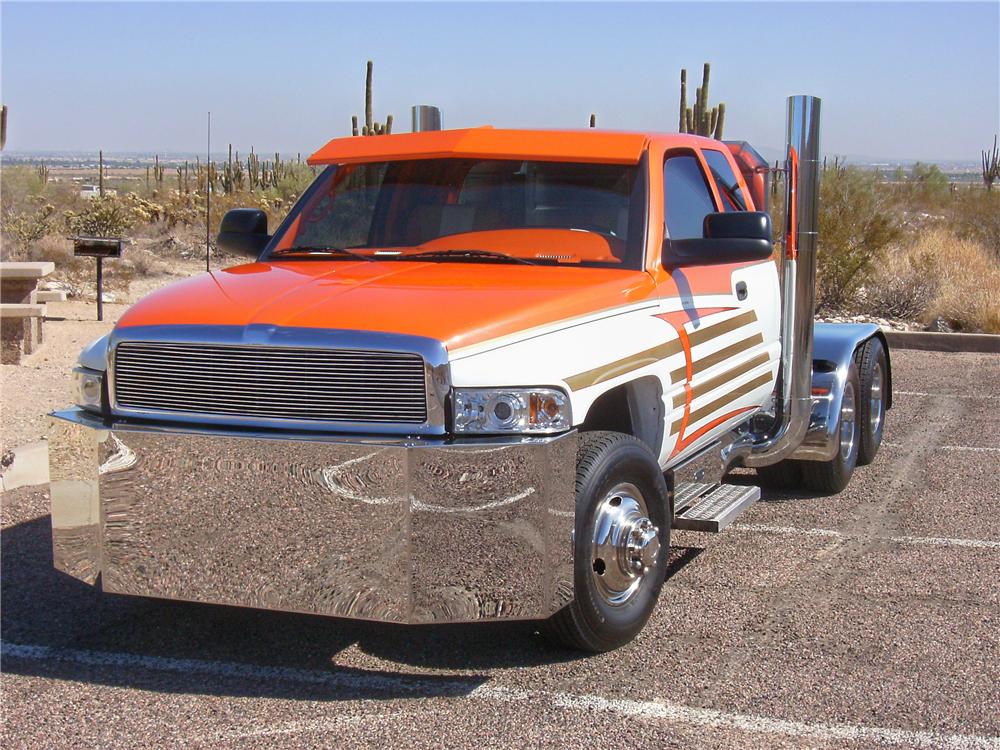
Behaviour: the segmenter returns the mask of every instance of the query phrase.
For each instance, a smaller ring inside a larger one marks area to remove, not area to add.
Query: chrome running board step
[[[714,533],[722,531],[755,502],[761,497],[760,487],[722,484],[682,483],[675,488],[675,508],[673,528]]]

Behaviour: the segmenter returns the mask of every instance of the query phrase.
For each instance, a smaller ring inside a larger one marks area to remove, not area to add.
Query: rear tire
[[[574,601],[541,624],[541,632],[550,640],[561,646],[592,652],[604,652],[620,647],[633,639],[650,617],[665,577],[670,540],[669,495],[663,474],[654,455],[646,445],[630,435],[612,432],[589,432],[581,434],[577,457],[574,562]]]
[[[860,441],[857,465],[869,465],[875,458],[881,443],[884,429],[888,380],[888,366],[885,348],[879,337],[873,337],[856,351],[855,358],[859,373],[860,383],[860,397],[858,405],[858,417],[860,425]]]
[[[848,485],[858,461],[860,437],[860,426],[857,416],[857,406],[860,390],[860,384],[857,366],[851,363],[841,402],[841,411],[838,423],[838,450],[833,459],[825,462],[807,461],[800,461],[803,480],[806,486],[815,491],[825,494],[835,494],[841,492]]]

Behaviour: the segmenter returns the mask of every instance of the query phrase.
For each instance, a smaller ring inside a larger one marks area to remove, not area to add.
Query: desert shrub
[[[862,297],[866,309],[870,314],[917,319],[927,323],[941,317],[954,327],[961,330],[1000,333],[1000,262],[980,243],[970,239],[962,239],[943,226],[926,231],[888,256],[875,272]]]
[[[51,217],[55,209],[51,204],[44,204],[38,207],[26,210],[11,209],[0,211],[0,228],[6,240],[3,244],[5,257],[12,257],[25,251],[33,243],[48,235],[52,230]]]
[[[120,199],[124,208],[130,215],[132,225],[145,225],[158,221],[164,213],[164,207],[158,203],[152,201],[141,197],[137,194],[133,193],[127,193]]]
[[[122,236],[135,223],[135,219],[124,200],[115,196],[107,196],[92,199],[79,211],[65,211],[64,216],[67,230],[71,233],[80,236],[113,238]]]
[[[977,187],[972,189],[963,189],[958,191],[950,205],[945,224],[960,238],[980,243],[991,253],[994,259],[1000,261],[1000,190],[987,191]]]
[[[313,181],[319,172],[318,168],[302,163],[289,163],[286,167],[282,178],[275,189],[276,194],[286,204],[290,206],[308,187]]]
[[[128,249],[122,262],[131,267],[135,273],[141,276],[148,276],[160,274],[164,269],[164,265],[153,252],[146,248],[133,247]]]
[[[913,321],[923,319],[939,292],[941,283],[937,267],[937,259],[926,245],[922,243],[918,245],[908,245],[894,248],[886,254],[883,261],[873,270],[870,280],[859,292],[857,302],[858,309],[873,316]]]
[[[901,238],[902,234],[897,216],[891,211],[890,198],[881,187],[879,174],[852,167],[824,170],[821,183],[819,227],[817,299],[822,308],[836,310],[850,305],[876,265],[880,263],[888,247]]]
[[[26,165],[17,165],[9,166],[5,165],[0,172],[0,195],[2,195],[2,203],[4,211],[22,212],[32,207],[34,200],[46,192],[46,185],[33,167]]]
[[[937,165],[917,162],[911,168],[909,184],[911,199],[927,206],[939,205],[949,197],[949,178],[941,171]]]

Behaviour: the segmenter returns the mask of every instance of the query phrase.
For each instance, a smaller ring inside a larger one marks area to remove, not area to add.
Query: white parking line
[[[960,538],[923,537],[913,536],[865,536],[848,534],[831,529],[807,528],[754,524],[736,523],[728,528],[739,531],[829,537],[848,539],[871,539],[906,544],[912,544],[938,546],[954,546],[993,549],[1000,549],[1000,541]]]
[[[988,446],[973,446],[951,445],[943,445],[941,446],[934,446],[932,450],[959,451],[981,452],[988,453],[1000,452],[1000,447]],[[898,448],[905,447],[901,444],[883,440],[882,445],[892,448]]]
[[[511,689],[460,678],[432,679],[399,675],[343,673],[236,663],[57,648],[29,644],[1,643],[0,650],[4,658],[122,669],[140,669],[161,672],[255,680],[264,683],[275,680],[344,689],[353,694],[374,690],[424,698],[438,696],[498,703],[530,702],[534,706],[541,704],[572,711],[589,712],[597,711],[623,716],[764,734],[775,734],[824,742],[843,741],[960,750],[987,749],[1000,750],[1000,737],[844,724],[809,723],[656,701],[621,700],[557,691]],[[310,731],[319,725],[305,721],[298,731]],[[293,725],[280,727],[278,731],[297,732]]]
[[[988,399],[998,399],[1000,396],[992,394],[958,394],[934,392],[904,391],[893,390],[893,395],[912,396],[927,396],[953,398]]]

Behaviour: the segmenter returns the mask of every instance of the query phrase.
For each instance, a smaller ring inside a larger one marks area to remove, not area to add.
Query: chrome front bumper
[[[54,567],[108,592],[402,623],[418,623],[545,618],[566,605],[573,596],[574,475],[576,435],[467,444],[304,435],[250,434],[224,430],[103,423],[80,409],[54,413],[49,441]]]

